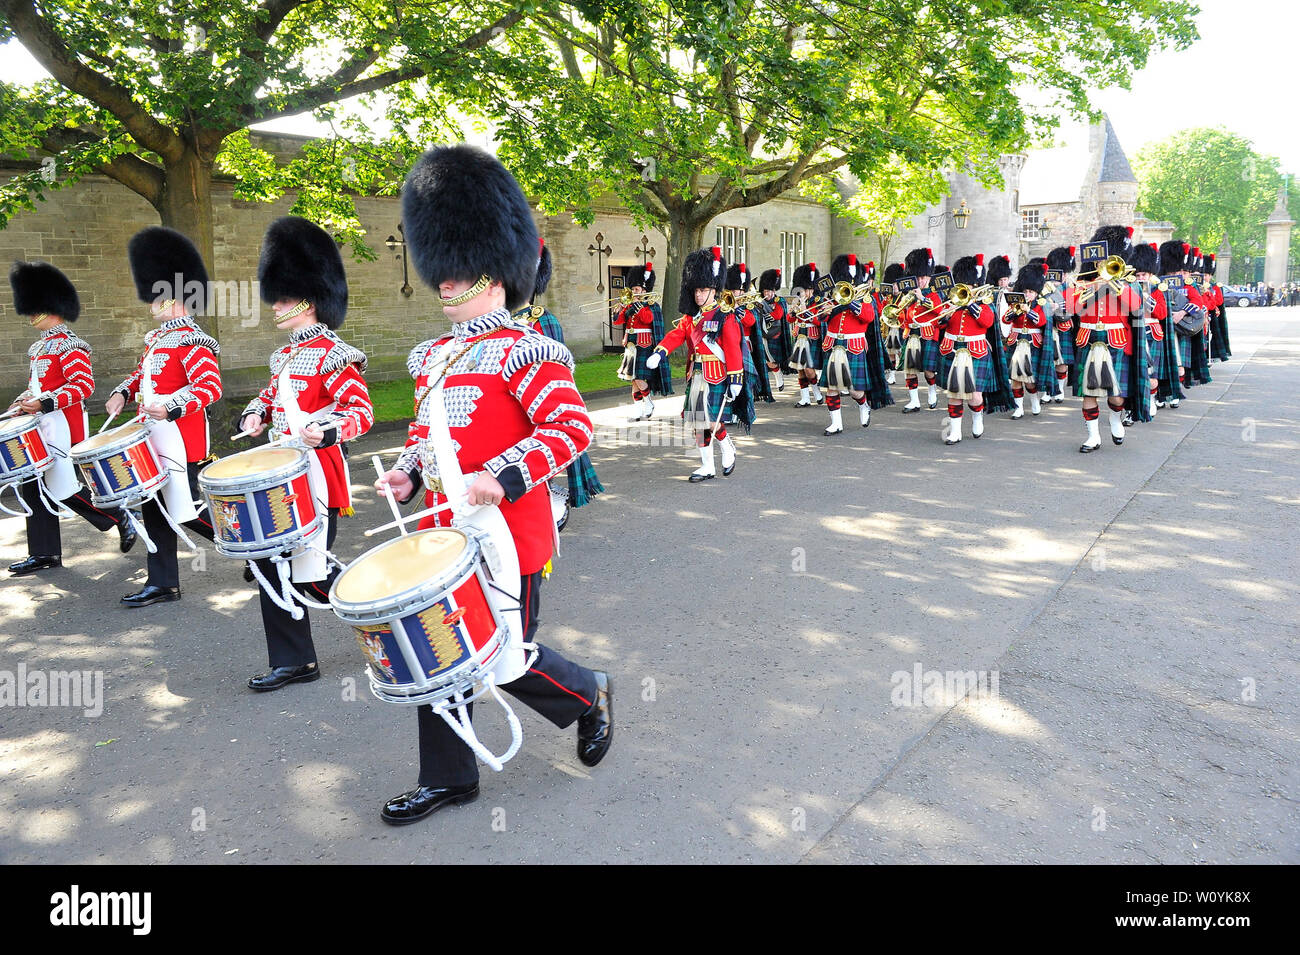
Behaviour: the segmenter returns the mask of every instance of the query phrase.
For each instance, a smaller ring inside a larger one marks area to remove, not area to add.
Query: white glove
[[[743,387],[742,383],[730,383],[728,394],[730,399],[734,400],[739,396]]]
[[[659,365],[662,357],[661,353],[656,351],[649,356],[646,361],[646,365],[647,369],[652,370],[656,369]]]

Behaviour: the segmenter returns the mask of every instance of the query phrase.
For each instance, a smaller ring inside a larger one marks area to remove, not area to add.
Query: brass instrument
[[[645,304],[656,304],[660,302],[662,296],[658,293],[647,295],[634,295],[630,288],[624,288],[619,296],[612,296],[606,299],[591,302],[578,306],[578,311],[587,312],[606,310],[617,304],[621,307],[626,307],[636,302],[641,302]]]
[[[1103,285],[1109,285],[1116,294],[1122,291],[1121,283],[1130,279],[1136,274],[1134,268],[1129,265],[1119,255],[1112,255],[1102,262],[1097,271],[1097,280],[1086,289],[1079,294],[1078,305],[1082,305],[1100,290]]]
[[[950,290],[947,301],[943,305],[940,311],[941,316],[950,314],[958,309],[975,304],[991,304],[995,298],[996,290],[993,285],[986,285],[973,288],[965,284],[957,284]]]
[[[833,309],[865,300],[873,287],[867,283],[856,286],[844,281],[835,284],[830,294],[827,298],[808,309],[809,313],[818,318],[826,317]]]
[[[738,294],[733,290],[723,290],[718,299],[718,309],[725,313],[729,313],[739,308],[745,308],[756,303],[763,296],[758,292],[750,292]]]

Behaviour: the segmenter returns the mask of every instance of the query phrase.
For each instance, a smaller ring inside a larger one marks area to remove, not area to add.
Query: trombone
[[[1118,295],[1122,290],[1121,283],[1131,279],[1135,274],[1134,268],[1126,263],[1119,255],[1111,255],[1097,269],[1097,280],[1081,292],[1077,301],[1077,305],[1083,305],[1105,285],[1109,285],[1112,290]]]
[[[578,310],[582,312],[592,312],[609,309],[615,305],[625,307],[636,302],[641,302],[645,304],[658,304],[662,298],[659,292],[647,295],[634,295],[630,288],[625,288],[619,296],[612,296],[606,299],[591,302],[578,306]]]
[[[739,308],[746,308],[757,303],[762,297],[762,293],[755,291],[738,294],[735,290],[725,290],[718,296],[718,309],[724,313],[729,313]]]
[[[856,286],[844,281],[836,283],[828,297],[822,301],[805,310],[803,316],[818,318],[826,317],[834,308],[845,306],[865,300],[873,287],[870,283],[864,283]]]
[[[950,291],[947,300],[939,311],[939,315],[948,315],[960,308],[967,307],[974,304],[991,304],[994,299],[996,290],[992,285],[986,285],[973,288],[965,284],[957,284]]]

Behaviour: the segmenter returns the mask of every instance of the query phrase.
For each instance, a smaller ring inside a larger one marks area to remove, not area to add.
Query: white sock
[[[1098,421],[1095,419],[1085,421],[1087,427],[1088,435],[1087,444],[1095,446],[1100,444]]]
[[[981,436],[985,428],[983,423],[984,415],[983,411],[976,412],[972,411],[972,434],[977,437]]]
[[[823,395],[818,384],[814,384],[810,387],[813,393],[813,400],[819,402],[824,401]]]
[[[800,387],[800,404],[807,404],[810,402],[809,389],[808,387]]]
[[[919,394],[919,388],[909,388],[909,397],[907,407],[920,407]]]
[[[721,462],[724,469],[728,469],[734,465],[736,456],[736,450],[730,434],[723,440],[718,442],[721,450]]]
[[[935,404],[937,401],[937,384],[928,384],[928,404]]]
[[[827,430],[829,432],[840,432],[843,430],[841,409],[836,409],[830,412],[830,424]]]
[[[859,404],[859,412],[860,422],[862,426],[866,426],[870,423],[871,408],[869,402],[864,401]]]
[[[1123,411],[1117,411],[1112,408],[1109,412],[1109,417],[1110,431],[1113,437],[1117,437],[1121,438],[1124,436],[1123,417]]]
[[[1031,406],[1031,412],[1036,415],[1040,413],[1041,409],[1040,396],[1036,391],[1029,394]]]
[[[715,469],[712,446],[712,440],[707,445],[699,449],[702,463],[702,465],[695,473],[703,475],[715,473]]]

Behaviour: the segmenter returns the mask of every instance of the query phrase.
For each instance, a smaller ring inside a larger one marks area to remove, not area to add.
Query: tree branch
[[[164,186],[164,173],[159,167],[132,154],[125,154],[113,158],[109,163],[95,163],[95,169],[123,184],[156,206],[160,202]],[[98,138],[83,130],[76,130],[63,127],[53,127],[40,137],[42,149],[56,155],[68,148],[93,142]]]
[[[15,34],[23,45],[60,83],[112,113],[139,145],[158,154],[165,160],[177,159],[183,151],[183,142],[176,133],[159,122],[135,102],[128,90],[106,76],[84,65],[67,47],[49,23],[35,11],[33,0],[0,0],[0,9]]]
[[[378,91],[394,85],[423,77],[429,71],[425,65],[410,64],[390,69],[363,80],[338,82],[336,78],[342,71],[314,86],[290,95],[288,106],[262,112],[256,105],[243,106],[240,113],[253,122],[263,122],[308,111],[323,105]],[[500,33],[521,21],[526,14],[521,11],[514,11],[503,16],[457,43],[447,51],[468,51],[478,49],[486,45]],[[348,66],[355,65],[360,59],[355,57]],[[363,71],[369,63],[359,67]]]

